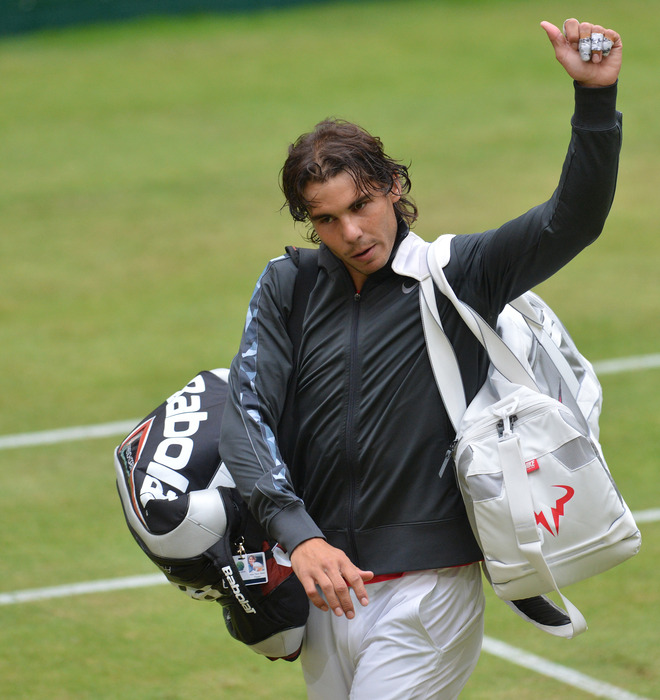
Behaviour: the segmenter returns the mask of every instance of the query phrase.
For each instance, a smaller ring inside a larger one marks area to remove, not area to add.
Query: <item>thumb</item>
[[[565,44],[565,38],[560,29],[548,21],[544,21],[539,24],[545,31],[550,41],[556,49],[560,48],[561,46]]]

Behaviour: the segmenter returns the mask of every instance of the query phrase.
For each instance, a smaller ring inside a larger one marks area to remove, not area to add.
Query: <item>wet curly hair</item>
[[[288,148],[288,155],[280,174],[280,182],[285,201],[283,208],[287,207],[294,221],[308,223],[307,239],[315,244],[320,241],[309,219],[309,202],[304,195],[305,188],[312,182],[324,182],[344,172],[350,175],[358,191],[368,193],[389,194],[397,183],[402,197],[393,205],[398,218],[405,221],[410,228],[419,215],[416,205],[408,195],[411,188],[408,167],[386,154],[381,141],[356,124],[340,119],[327,119],[317,124],[313,131],[302,135]]]

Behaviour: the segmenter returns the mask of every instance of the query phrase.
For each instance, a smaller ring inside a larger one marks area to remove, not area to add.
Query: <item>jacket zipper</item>
[[[361,293],[355,292],[353,299],[351,326],[348,384],[348,400],[345,431],[345,444],[349,483],[349,496],[347,529],[352,561],[356,564],[357,556],[357,547],[355,539],[354,522],[354,517],[356,493],[356,476],[359,460],[355,430],[355,423],[357,404],[357,383],[359,376],[358,329],[359,325]]]

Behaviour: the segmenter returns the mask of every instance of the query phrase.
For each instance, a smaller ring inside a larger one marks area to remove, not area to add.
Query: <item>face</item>
[[[311,222],[319,238],[347,267],[357,290],[361,289],[367,277],[384,266],[390,257],[396,237],[397,223],[394,204],[401,196],[394,191],[386,194],[364,192],[357,189],[349,173],[342,173],[322,183],[314,182],[308,184],[304,191],[304,196],[310,203],[308,210]]]

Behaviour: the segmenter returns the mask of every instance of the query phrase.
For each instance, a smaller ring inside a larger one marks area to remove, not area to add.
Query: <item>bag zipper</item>
[[[457,446],[458,440],[454,439],[450,444],[445,454],[445,456],[438,474],[439,478],[443,479],[442,478],[446,469],[453,457],[456,446]]]
[[[486,437],[493,433],[493,421],[496,416],[494,415],[481,420],[478,425],[475,425],[473,430],[463,434],[461,440],[463,443],[468,442]],[[514,424],[518,419],[518,415],[514,413],[504,415],[495,425],[498,435],[501,440],[505,433],[504,426],[504,418],[511,420],[510,428],[513,432]],[[536,409],[533,404],[526,407],[528,412],[525,418],[533,418],[537,412],[544,410],[547,406],[547,401],[544,401],[545,395],[539,395],[542,397],[538,407]]]

